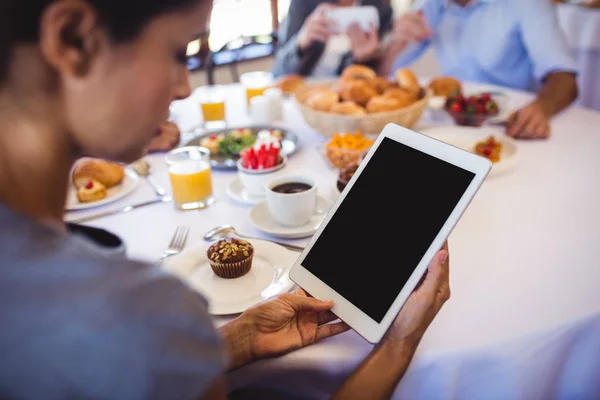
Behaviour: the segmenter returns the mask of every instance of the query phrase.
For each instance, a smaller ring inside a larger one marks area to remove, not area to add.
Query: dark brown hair
[[[161,14],[177,11],[192,6],[202,0],[80,0],[86,1],[95,8],[101,22],[106,28],[112,39],[116,42],[121,42],[133,39],[153,18]],[[11,52],[17,45],[27,43],[36,43],[39,39],[40,19],[45,8],[57,0],[0,0],[0,83],[4,80],[11,58]]]

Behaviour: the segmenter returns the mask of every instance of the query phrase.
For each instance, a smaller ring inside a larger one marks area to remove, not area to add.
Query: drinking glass
[[[218,129],[222,129],[226,127],[226,119],[225,98],[224,87],[217,85],[215,86],[206,86],[196,89],[195,95],[199,102],[203,118],[203,125],[206,130]]]
[[[245,88],[247,103],[249,106],[250,101],[253,97],[263,95],[266,90],[272,86],[274,82],[274,78],[272,72],[262,71],[251,72],[245,73],[240,76],[240,81],[244,88]]]
[[[204,147],[196,146],[189,146],[172,150],[166,155],[166,159],[173,195],[174,202],[177,209],[184,210],[204,209],[214,202],[212,183],[210,157],[210,151]]]

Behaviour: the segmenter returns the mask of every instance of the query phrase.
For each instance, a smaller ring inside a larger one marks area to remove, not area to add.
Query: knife
[[[70,220],[67,222],[74,223],[81,223],[96,219],[114,215],[126,213],[138,208],[144,207],[149,205],[168,202],[172,201],[172,197],[168,196],[163,196],[163,197],[152,200],[145,202],[127,206],[114,210],[100,213],[78,219]]]

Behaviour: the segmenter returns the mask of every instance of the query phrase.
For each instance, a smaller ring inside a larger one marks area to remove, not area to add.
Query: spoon
[[[166,195],[166,191],[156,182],[150,174],[150,164],[144,159],[140,159],[135,161],[132,166],[136,173],[141,176],[146,178],[148,182],[153,188],[158,196],[162,197]]]
[[[242,238],[262,240],[258,238],[246,236],[241,234],[237,232],[233,226],[229,225],[221,225],[207,232],[204,236],[204,240],[208,242],[214,241],[224,237],[234,235]],[[302,247],[293,245],[275,241],[271,241],[271,242],[282,246],[290,250],[302,252],[305,249]]]

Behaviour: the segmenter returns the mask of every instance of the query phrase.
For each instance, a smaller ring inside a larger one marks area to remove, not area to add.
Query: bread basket
[[[355,116],[338,114],[327,112],[317,111],[306,105],[305,101],[310,90],[317,88],[331,88],[333,82],[328,83],[308,84],[296,91],[294,98],[295,103],[300,110],[306,122],[314,129],[318,132],[328,137],[337,132],[351,132],[360,131],[366,134],[379,134],[389,122],[408,128],[412,128],[418,121],[421,117],[428,103],[431,92],[423,90],[419,100],[412,104],[404,108],[388,112],[375,113],[362,116]]]

